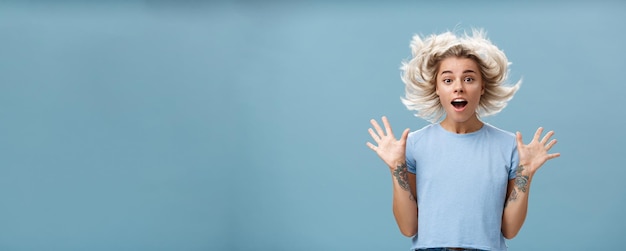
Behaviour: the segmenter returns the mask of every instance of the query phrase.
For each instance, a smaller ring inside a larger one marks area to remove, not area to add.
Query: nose
[[[454,93],[461,93],[465,92],[463,90],[463,86],[460,82],[459,84],[460,81],[456,81],[456,83],[453,87],[454,89]]]

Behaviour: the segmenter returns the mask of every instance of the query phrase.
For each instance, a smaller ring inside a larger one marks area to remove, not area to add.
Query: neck
[[[481,129],[484,124],[483,122],[479,120],[475,115],[467,121],[460,122],[454,121],[446,117],[440,124],[444,129],[453,133],[460,134],[465,134],[475,132]]]

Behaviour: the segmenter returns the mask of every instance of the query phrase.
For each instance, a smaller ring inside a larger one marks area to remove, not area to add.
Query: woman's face
[[[477,63],[472,59],[466,58],[448,57],[441,61],[439,69],[436,78],[436,93],[439,97],[441,103],[446,113],[446,120],[452,120],[449,122],[463,123],[468,121],[473,118],[476,118],[476,111],[479,105],[481,96],[484,92],[484,88],[481,75],[480,69]]]

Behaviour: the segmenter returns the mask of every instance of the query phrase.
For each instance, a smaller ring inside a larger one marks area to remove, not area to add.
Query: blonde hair
[[[415,115],[434,123],[442,118],[445,112],[436,93],[436,77],[441,60],[450,57],[471,58],[479,65],[485,91],[480,101],[477,111],[478,117],[493,115],[501,111],[519,88],[521,84],[521,80],[512,85],[507,85],[508,71],[509,62],[505,54],[488,40],[483,30],[473,29],[471,36],[466,33],[459,37],[450,32],[430,35],[424,39],[417,35],[413,37],[410,46],[412,50],[412,60],[402,62],[402,79],[405,84],[405,97],[401,99],[404,105],[410,110],[416,111]]]

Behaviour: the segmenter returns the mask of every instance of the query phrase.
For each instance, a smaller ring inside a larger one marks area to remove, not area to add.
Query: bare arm
[[[560,156],[559,153],[548,154],[548,152],[556,142],[556,140],[549,140],[555,132],[550,131],[539,141],[544,128],[539,128],[536,132],[534,138],[528,145],[523,145],[521,133],[517,132],[516,137],[520,160],[520,164],[517,168],[516,175],[514,179],[509,180],[502,222],[502,232],[504,237],[508,239],[514,238],[521,228],[526,218],[528,206],[528,200],[531,182],[536,172],[546,161]]]
[[[532,177],[521,173],[519,170],[524,168],[523,166],[519,166],[516,178],[508,181],[507,196],[505,203],[502,224],[502,231],[504,238],[511,239],[515,237],[521,228],[525,220],[527,214],[530,183]]]
[[[408,237],[414,236],[417,232],[418,217],[417,216],[417,208],[415,192],[415,175],[408,172],[406,164],[404,163],[397,167],[392,171],[393,187],[393,212],[398,226],[402,234]]]
[[[374,151],[387,165],[391,173],[393,190],[393,212],[399,228],[402,234],[409,237],[417,234],[417,208],[415,196],[415,176],[407,171],[407,166],[405,160],[405,150],[409,129],[405,129],[400,139],[395,139],[390,125],[386,117],[381,117],[385,128],[385,132],[375,120],[370,120],[375,131],[371,127],[368,131],[377,145],[367,142],[367,146]]]

